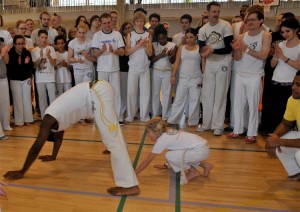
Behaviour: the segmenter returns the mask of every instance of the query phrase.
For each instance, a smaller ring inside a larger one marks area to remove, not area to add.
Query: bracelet
[[[290,59],[288,57],[287,60],[286,59],[285,63],[288,63]]]

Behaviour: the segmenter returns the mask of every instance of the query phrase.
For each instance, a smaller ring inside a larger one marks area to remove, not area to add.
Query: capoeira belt
[[[95,81],[92,81],[89,83],[90,89],[99,81],[97,80],[93,80]]]
[[[171,68],[152,68],[155,70],[163,72],[166,71],[171,71]]]
[[[292,82],[279,82],[272,80],[272,84],[274,85],[281,86],[291,86],[292,84]]]

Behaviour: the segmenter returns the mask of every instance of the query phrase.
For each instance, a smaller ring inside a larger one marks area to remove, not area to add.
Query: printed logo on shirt
[[[44,71],[47,67],[47,59],[46,58],[42,58],[38,68],[38,70],[40,73],[44,72],[43,69]]]
[[[249,44],[249,48],[254,49],[252,50],[256,49],[257,45],[258,45],[258,41],[256,41],[254,42]]]
[[[142,36],[137,40],[135,41],[136,45],[140,43],[143,38],[143,36]]]
[[[226,72],[228,68],[226,67],[228,66],[222,66],[221,70],[224,72]]]
[[[211,45],[212,46],[216,46],[220,44],[220,42],[223,42],[223,38],[221,34],[217,32],[213,31],[212,31],[210,35],[207,37],[205,34],[206,38],[206,43]]]
[[[109,44],[107,45],[114,43],[116,43],[117,42],[115,38],[111,39],[113,40],[108,40],[100,41],[100,43],[105,44]]]
[[[93,77],[93,73],[92,72],[88,72],[87,75],[87,77],[92,78]]]

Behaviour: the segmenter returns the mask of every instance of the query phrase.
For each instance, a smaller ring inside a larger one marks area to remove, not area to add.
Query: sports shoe
[[[122,126],[124,125],[124,121],[119,121],[119,125]]]
[[[223,129],[215,129],[213,134],[216,136],[221,136],[223,133]]]
[[[209,130],[204,128],[203,128],[201,124],[200,123],[196,129],[197,132],[203,132]]]
[[[8,137],[4,135],[5,136],[0,137],[0,140],[8,140]]]
[[[235,139],[239,138],[239,135],[234,133],[233,131],[232,133],[231,133],[225,136],[229,139]]]
[[[233,130],[234,130],[232,126],[229,126],[225,128],[224,131],[229,132],[233,132]]]
[[[252,144],[257,142],[256,139],[256,137],[254,136],[246,136],[245,143],[248,144]]]

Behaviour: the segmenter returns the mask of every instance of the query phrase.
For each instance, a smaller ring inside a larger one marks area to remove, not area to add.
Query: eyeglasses
[[[26,28],[17,28],[21,30],[26,30]]]
[[[25,43],[15,43],[15,45],[25,45]]]
[[[254,22],[258,20],[258,18],[254,18],[250,19],[246,19],[247,22]]]

